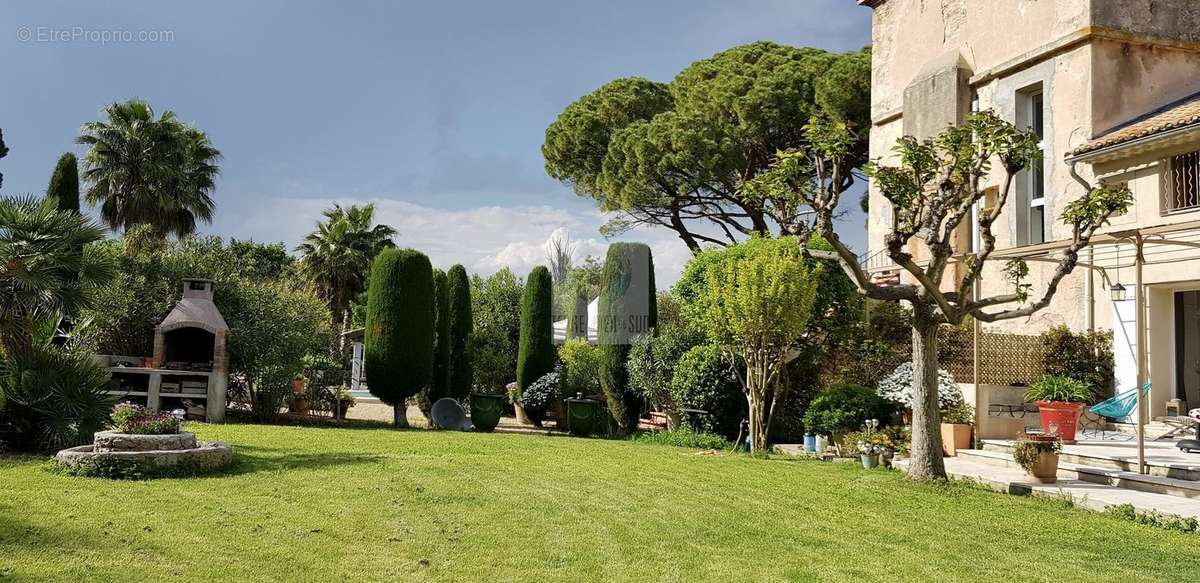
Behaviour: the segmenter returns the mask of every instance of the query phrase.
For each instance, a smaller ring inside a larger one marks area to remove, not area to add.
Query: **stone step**
[[[1060,454],[1060,464],[1065,463],[1088,467],[1137,473],[1137,461],[1087,454],[1068,450]],[[1197,456],[1197,464],[1188,464],[1162,463],[1155,461],[1147,461],[1147,470],[1149,475],[1173,478],[1181,480],[1194,481],[1200,481],[1200,456]],[[984,439],[982,443],[982,450],[1011,454],[1012,444],[1008,441]]]
[[[1151,493],[1190,498],[1200,499],[1200,481],[1187,480],[1155,475],[1144,475],[1119,469],[1092,467],[1065,461],[1060,458],[1058,476],[1062,479],[1077,480]],[[1019,471],[1023,471],[1008,452],[985,450],[958,450],[959,457],[971,462]]]
[[[1129,504],[1139,512],[1154,512],[1188,518],[1200,518],[1200,500],[1164,494],[1145,492],[1081,480],[1062,478],[1055,484],[1042,484],[1030,482],[1022,470],[993,465],[965,457],[945,458],[946,471],[951,478],[969,480],[1003,493],[1070,499],[1077,506],[1098,511],[1102,511],[1112,506]],[[908,460],[898,460],[894,464],[897,469],[906,471]]]

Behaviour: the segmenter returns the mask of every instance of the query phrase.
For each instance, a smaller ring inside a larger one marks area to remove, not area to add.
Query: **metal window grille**
[[[1171,212],[1200,208],[1200,151],[1180,155],[1173,157],[1170,164],[1171,181],[1166,203],[1166,211]]]

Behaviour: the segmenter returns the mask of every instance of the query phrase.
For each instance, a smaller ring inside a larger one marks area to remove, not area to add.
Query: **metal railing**
[[[1200,208],[1200,151],[1175,156],[1170,160],[1168,188],[1164,189],[1164,210],[1169,213]]]

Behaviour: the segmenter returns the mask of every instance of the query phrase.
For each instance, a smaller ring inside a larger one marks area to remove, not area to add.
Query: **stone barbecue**
[[[182,298],[155,329],[153,357],[101,356],[122,388],[111,393],[115,396],[133,398],[145,397],[146,407],[153,412],[185,408],[190,416],[202,417],[211,422],[224,421],[228,378],[228,363],[227,344],[228,326],[213,300],[213,281],[189,277],[183,280]]]

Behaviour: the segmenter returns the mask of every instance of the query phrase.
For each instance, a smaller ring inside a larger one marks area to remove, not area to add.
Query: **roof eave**
[[[1093,163],[1107,161],[1138,153],[1143,150],[1159,145],[1165,145],[1175,139],[1187,136],[1189,134],[1200,134],[1200,124],[1194,123],[1188,125],[1169,129],[1164,131],[1080,153],[1068,155],[1064,160],[1068,163],[1084,162]]]

